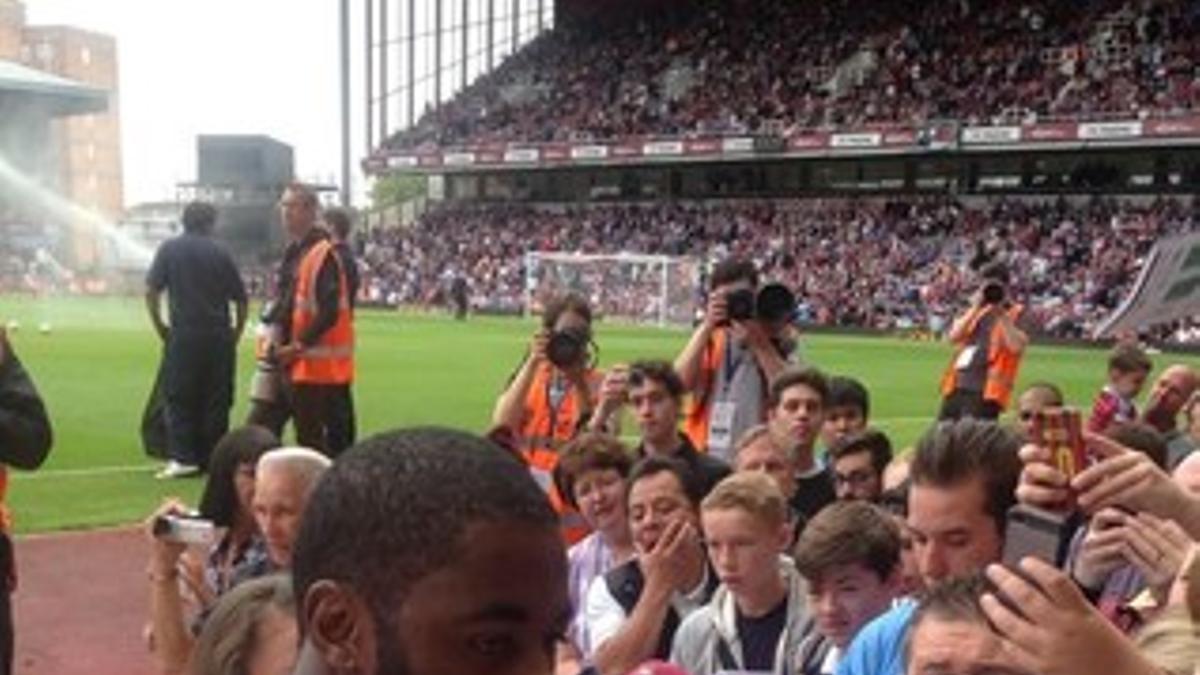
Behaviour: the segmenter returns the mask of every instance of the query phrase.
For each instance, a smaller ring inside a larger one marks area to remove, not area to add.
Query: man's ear
[[[303,600],[303,628],[305,639],[315,648],[321,659],[328,667],[336,672],[373,672],[375,653],[375,628],[369,608],[363,599],[352,588],[331,580],[321,580],[310,586]]]
[[[790,554],[793,543],[794,529],[793,524],[789,519],[780,525],[776,533],[776,542],[778,550],[784,554]]]

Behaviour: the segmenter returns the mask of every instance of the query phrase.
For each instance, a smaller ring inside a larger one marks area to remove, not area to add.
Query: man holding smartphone
[[[912,464],[907,521],[919,570],[927,586],[979,572],[989,564],[1000,561],[1004,545],[1007,514],[1014,501],[1014,492],[1021,469],[1016,436],[1010,431],[993,423],[970,419],[939,423],[919,441]],[[837,675],[900,675],[904,669],[904,645],[916,605],[906,601],[863,627],[850,645],[837,670]]]
[[[955,353],[942,378],[941,391],[943,398],[939,419],[946,420],[968,417],[995,420],[1008,406],[1028,337],[1015,323],[1024,307],[1007,299],[1008,273],[1000,264],[992,264],[979,271],[983,284],[973,298],[972,306],[954,321],[947,336],[955,346]]]

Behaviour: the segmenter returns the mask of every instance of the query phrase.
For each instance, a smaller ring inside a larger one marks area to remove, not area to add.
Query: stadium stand
[[[622,14],[620,26],[565,23],[539,38],[438,109],[428,111],[414,127],[394,135],[386,145],[394,149],[514,142],[584,141],[615,138],[734,133],[791,133],[801,129],[922,123],[948,118],[968,123],[1013,123],[1052,118],[1104,119],[1114,115],[1141,118],[1200,109],[1200,2],[1193,0],[1134,3],[1118,1],[966,0],[872,2],[869,7],[846,0],[788,3],[712,0],[681,5],[668,12]]]
[[[584,207],[456,206],[433,210],[410,228],[375,230],[363,244],[364,292],[368,301],[393,305],[438,303],[449,279],[457,273],[468,278],[477,310],[515,313],[523,306],[525,286],[524,254],[529,250],[595,253],[637,252],[693,256],[709,262],[733,255],[755,259],[767,278],[784,281],[796,288],[801,301],[801,320],[815,324],[901,330],[939,330],[974,287],[968,271],[994,259],[1005,261],[1016,273],[1014,292],[1030,306],[1032,322],[1048,335],[1083,338],[1116,306],[1136,277],[1141,259],[1160,236],[1196,230],[1200,222],[1195,203],[1163,198],[1139,203],[1098,198],[1087,200],[952,199],[936,198],[727,202],[688,205],[665,203]],[[595,287],[610,295],[637,285],[614,284]]]

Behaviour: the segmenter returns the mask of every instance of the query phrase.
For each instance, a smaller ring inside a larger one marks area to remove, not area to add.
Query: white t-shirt
[[[589,587],[586,601],[585,612],[587,631],[592,652],[596,650],[619,631],[628,617],[626,611],[609,590],[605,577],[597,577]],[[687,593],[673,593],[671,599],[671,604],[681,620],[693,611],[704,605],[707,600],[708,570],[705,564],[703,575],[699,584]]]

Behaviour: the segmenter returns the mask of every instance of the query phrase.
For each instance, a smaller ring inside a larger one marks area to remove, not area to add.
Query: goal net
[[[597,255],[557,252],[528,252],[526,256],[525,314],[538,315],[551,299],[568,292],[575,292],[587,298],[595,314],[606,319],[641,323],[690,325],[695,317],[698,305],[701,266],[698,260],[687,257],[629,254]]]

